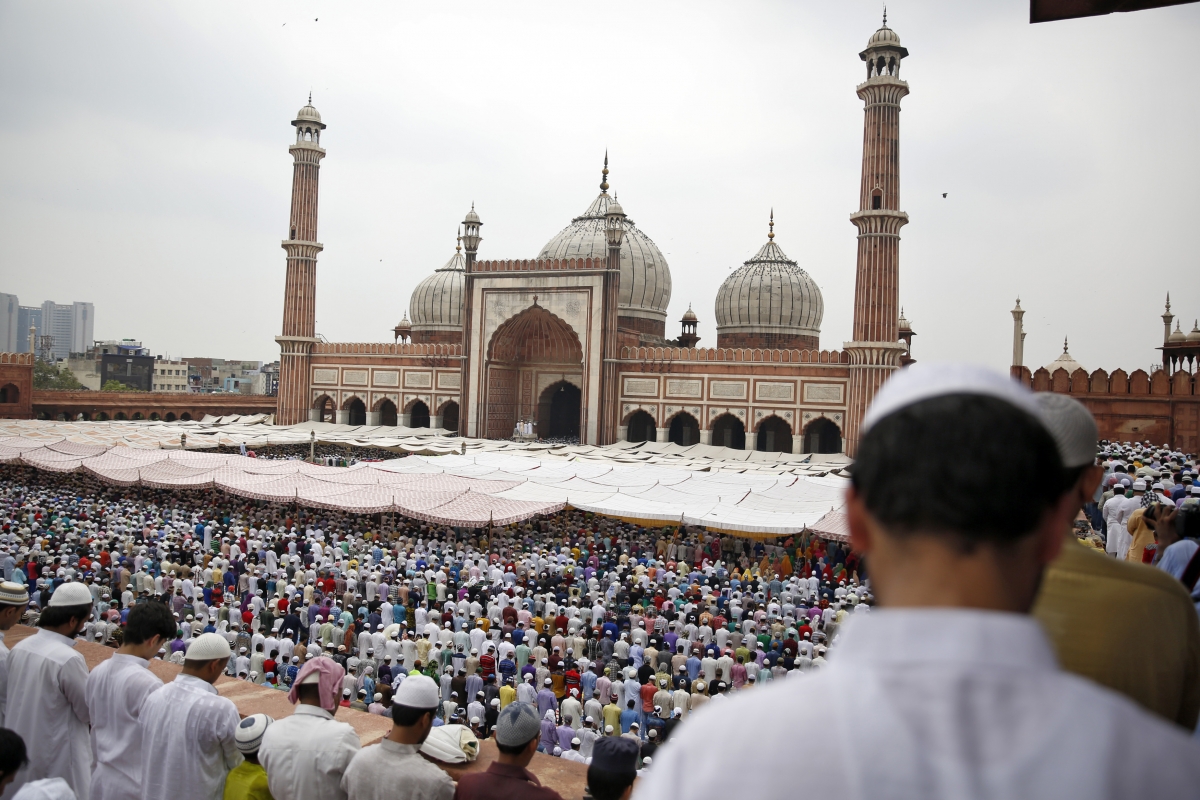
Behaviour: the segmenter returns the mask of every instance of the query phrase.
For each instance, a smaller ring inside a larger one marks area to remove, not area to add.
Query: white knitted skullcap
[[[94,601],[90,591],[85,584],[72,582],[60,585],[53,593],[48,604],[51,607],[68,607],[89,605]]]
[[[269,725],[273,723],[274,719],[265,714],[258,713],[246,717],[239,724],[235,732],[235,743],[239,752],[247,755],[256,753],[260,747],[264,733]]]
[[[1042,391],[1034,396],[1042,410],[1045,425],[1054,438],[1064,466],[1068,468],[1087,466],[1094,463],[1097,449],[1098,429],[1094,418],[1089,410],[1077,400],[1065,395]]]
[[[215,633],[204,633],[192,640],[185,653],[185,660],[194,661],[206,661],[223,658],[229,658],[232,652],[229,644],[224,637]]]
[[[1044,421],[1044,416],[1033,393],[1010,378],[981,366],[957,363],[921,362],[897,371],[883,384],[861,422],[861,431],[865,433],[880,420],[904,408],[932,398],[961,394],[989,396],[1006,402]]]

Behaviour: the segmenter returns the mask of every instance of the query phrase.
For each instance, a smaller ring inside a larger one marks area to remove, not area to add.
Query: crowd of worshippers
[[[850,613],[865,612],[871,601],[858,558],[844,546],[804,535],[769,544],[682,528],[651,529],[574,511],[489,530],[461,531],[402,519],[385,531],[386,518],[297,509],[204,491],[180,492],[106,485],[88,477],[7,467],[1,486],[0,567],[5,579],[28,594],[19,617],[46,630],[66,591],[88,593],[88,611],[78,634],[90,642],[188,666],[194,643],[211,633],[229,647],[219,673],[293,694],[310,662],[337,673],[335,705],[394,718],[405,681],[424,675],[438,691],[431,727],[461,725],[479,739],[496,738],[498,721],[508,705],[524,705],[537,717],[536,751],[591,765],[601,738],[621,738],[636,745],[634,763],[642,770],[680,722],[711,699],[823,666],[827,644]],[[142,608],[166,614],[160,641],[130,625]],[[63,752],[33,752],[27,774],[33,779],[62,773],[44,761],[67,758]],[[14,690],[11,668],[0,684],[0,719],[8,726]],[[81,769],[70,784],[80,798],[87,774]],[[105,759],[100,754],[91,781],[103,780]],[[49,731],[14,727],[24,735],[43,738]]]
[[[1114,559],[1087,545],[1090,516],[1123,476],[1150,469],[1180,485],[1195,472],[1195,456],[1132,445],[1098,450],[1094,420],[1080,403],[1059,395],[1034,395],[989,372],[916,366],[891,379],[868,414],[846,501],[851,547],[802,534],[768,544],[684,528],[649,528],[572,511],[508,526],[474,531],[248,501],[210,491],[160,492],[6,467],[0,487],[2,509],[0,630],[22,619],[41,629],[3,654],[0,718],[15,756],[0,766],[16,788],[84,797],[555,797],[527,768],[537,752],[586,765],[594,798],[726,796],[746,788],[730,765],[788,756],[800,731],[827,730],[804,744],[805,758],[823,767],[808,777],[820,797],[897,792],[906,796],[1190,796],[1200,779],[1200,745],[1190,738],[1200,714],[1200,625],[1192,597],[1200,572],[1200,513],[1188,503],[1151,502],[1152,552],[1146,564]],[[454,742],[494,739],[498,761],[457,781],[418,754],[424,743],[447,732]],[[211,685],[223,675],[287,692],[296,712],[279,721],[239,714]],[[360,747],[346,708],[391,718],[391,732],[378,746]],[[89,675],[73,643],[78,636],[117,650]],[[164,686],[145,666],[154,657],[181,664],[180,677]],[[795,787],[783,769],[755,789],[774,796]],[[1104,766],[1117,758],[1131,767],[1122,778]]]

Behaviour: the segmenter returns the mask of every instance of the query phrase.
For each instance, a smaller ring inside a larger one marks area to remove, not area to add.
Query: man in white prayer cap
[[[29,604],[29,594],[25,585],[5,580],[0,586],[0,727],[4,727],[4,719],[7,693],[8,673],[7,663],[9,649],[4,643],[4,633],[19,622]]]
[[[445,772],[422,757],[419,751],[432,729],[440,698],[439,688],[433,680],[422,674],[406,678],[395,694],[391,710],[393,725],[387,736],[377,744],[361,749],[346,769],[340,785],[350,800],[451,800],[455,793],[455,784]]]
[[[232,701],[219,695],[213,685],[222,673],[231,653],[228,641],[217,633],[206,633],[194,638],[187,648],[182,673],[146,698],[140,713],[142,741],[150,744],[142,752],[142,800],[221,800],[227,774],[242,761],[235,743],[240,717]]]
[[[162,645],[174,637],[176,629],[174,617],[164,604],[144,603],[133,607],[128,614],[122,647],[88,674],[86,694],[91,722],[91,735],[96,764],[91,780],[91,800],[140,800],[142,780],[142,742],[139,714],[147,697],[164,684],[148,667]]]
[[[63,778],[80,800],[89,799],[92,755],[89,738],[90,718],[86,701],[87,666],[82,655],[75,650],[75,638],[81,634],[92,614],[93,598],[85,583],[69,582],[56,588],[39,619],[39,632],[15,645],[10,654],[5,726],[21,736],[29,751],[29,764],[17,774],[11,792],[28,782],[48,778]]]
[[[840,626],[837,657],[802,680],[778,681],[715,703],[672,733],[671,745],[656,752],[654,768],[635,787],[635,800],[733,796],[744,792],[745,776],[727,765],[789,758],[795,731],[821,728],[823,735],[805,742],[805,760],[823,767],[806,775],[805,795],[827,798],[874,796],[939,798],[984,797],[1059,798],[1193,796],[1200,781],[1200,743],[1116,694],[1061,670],[1040,626],[1029,614],[1046,566],[1058,555],[1077,506],[1064,488],[1063,462],[1033,394],[1005,376],[971,366],[922,363],[892,373],[863,419],[845,510],[851,545],[868,559],[878,610],[854,615]],[[766,797],[794,794],[792,777],[782,773],[758,775],[755,792]],[[713,741],[722,741],[722,759],[711,758]],[[749,729],[755,736],[728,736],[729,731]],[[1097,764],[1118,764],[1120,769],[1097,769]]]

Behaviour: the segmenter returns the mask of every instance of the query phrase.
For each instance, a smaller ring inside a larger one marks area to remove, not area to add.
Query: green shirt
[[[260,764],[243,761],[229,773],[226,780],[224,791],[223,800],[274,800],[269,790],[267,774],[264,768]]]

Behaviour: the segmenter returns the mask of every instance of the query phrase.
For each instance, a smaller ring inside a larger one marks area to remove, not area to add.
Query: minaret
[[[462,314],[463,332],[459,406],[460,410],[459,432],[462,436],[483,438],[486,430],[486,415],[472,405],[478,400],[470,396],[470,375],[472,367],[472,352],[474,289],[473,275],[479,247],[482,240],[480,233],[481,221],[472,202],[470,211],[466,214],[462,223],[463,233],[461,240],[465,253],[465,261],[463,299],[464,306]],[[483,360],[482,351],[478,357]]]
[[[844,435],[847,455],[855,455],[861,421],[880,386],[900,364],[905,347],[899,340],[898,259],[899,229],[908,222],[908,215],[899,209],[899,122],[900,102],[909,92],[908,85],[899,79],[901,60],[908,55],[897,34],[886,26],[886,11],[881,28],[874,33],[860,56],[867,66],[867,79],[855,89],[865,105],[863,159],[860,192],[860,210],[849,217],[858,230],[857,267],[852,341],[843,343],[851,362],[846,429]]]
[[[1164,344],[1168,343],[1171,333],[1171,324],[1175,316],[1171,312],[1171,306],[1168,292],[1166,296],[1166,300],[1165,311],[1162,317],[1164,324]]]
[[[1011,312],[1014,322],[1012,367],[1023,367],[1023,345],[1025,337],[1025,333],[1023,329],[1023,318],[1025,311],[1021,308],[1019,298],[1017,298],[1015,307]]]
[[[287,264],[282,335],[275,337],[281,348],[281,358],[276,423],[284,426],[309,420],[310,363],[312,350],[317,341],[315,334],[315,298],[317,254],[324,248],[317,240],[318,202],[318,180],[320,161],[326,153],[319,145],[320,133],[325,127],[317,110],[312,106],[310,93],[308,104],[300,110],[291,124],[296,127],[296,142],[288,149],[294,159],[291,211],[288,238],[281,243],[287,254]]]

